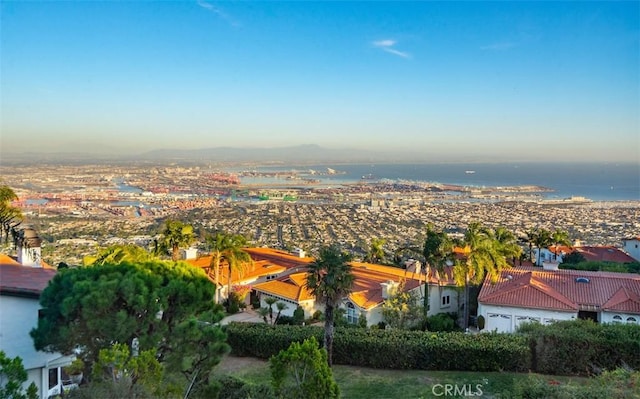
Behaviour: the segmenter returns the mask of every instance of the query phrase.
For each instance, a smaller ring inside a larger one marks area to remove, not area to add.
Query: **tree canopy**
[[[170,251],[171,253],[172,260],[177,261],[179,257],[179,252],[180,248],[185,248],[192,244],[195,240],[195,238],[192,226],[177,220],[166,220],[159,245],[159,249],[163,251]]]
[[[36,349],[69,353],[80,350],[80,356],[91,364],[96,360],[100,349],[110,348],[113,343],[131,344],[134,338],[138,338],[140,350],[156,348],[161,360],[174,348],[175,331],[184,321],[215,309],[213,302],[214,288],[201,270],[180,262],[153,261],[142,263],[124,263],[66,269],[58,272],[41,295],[42,316],[38,321],[38,326],[31,331]]]
[[[20,209],[11,205],[11,202],[18,199],[18,197],[14,191],[8,185],[0,185],[0,231],[1,239],[6,242],[8,239],[10,233],[15,234],[15,228],[21,223],[23,216]]]

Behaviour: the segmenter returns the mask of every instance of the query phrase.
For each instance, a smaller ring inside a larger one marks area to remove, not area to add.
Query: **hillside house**
[[[640,324],[640,275],[635,274],[604,272],[592,272],[572,270],[548,270],[532,267],[517,267],[503,271],[498,282],[492,283],[488,278],[483,284],[478,299],[478,315],[485,317],[485,331],[514,332],[523,322],[534,322],[548,324],[558,320],[589,319],[604,323],[629,323]]]

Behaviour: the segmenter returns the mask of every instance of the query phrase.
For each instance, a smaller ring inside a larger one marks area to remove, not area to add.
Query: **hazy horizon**
[[[199,0],[163,2],[1,2],[0,155],[72,153],[103,156],[134,155],[162,149],[193,150],[223,147],[242,148],[276,148],[312,144],[331,150],[353,149],[385,154],[424,154],[426,159],[457,161],[545,161],[640,162],[640,2],[216,2]]]

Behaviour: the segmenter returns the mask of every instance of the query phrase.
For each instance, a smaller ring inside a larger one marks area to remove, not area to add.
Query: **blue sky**
[[[1,152],[10,153],[30,150],[135,153],[157,148],[262,147],[314,144],[332,148],[355,147],[374,150],[410,150],[446,158],[471,157],[498,159],[640,161],[640,2],[218,2],[217,1],[31,2],[1,1]]]

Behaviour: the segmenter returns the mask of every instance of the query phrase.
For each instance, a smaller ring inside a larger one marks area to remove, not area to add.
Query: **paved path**
[[[256,313],[254,309],[246,309],[242,312],[239,312],[235,314],[225,317],[220,323],[221,325],[225,325],[229,323],[234,321],[239,322],[263,322],[263,318]]]

